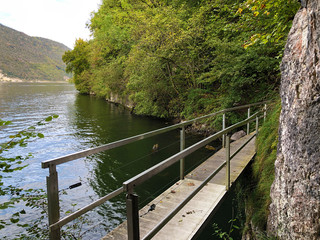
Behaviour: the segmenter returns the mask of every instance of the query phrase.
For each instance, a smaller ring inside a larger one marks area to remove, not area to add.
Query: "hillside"
[[[60,43],[50,40],[38,37],[31,37],[21,32],[12,29],[0,24],[0,69],[2,73],[11,78],[17,78],[27,80],[48,80],[53,81],[64,80],[64,78],[68,76],[65,71],[65,65],[61,59],[61,57],[65,51],[70,50],[66,46]]]

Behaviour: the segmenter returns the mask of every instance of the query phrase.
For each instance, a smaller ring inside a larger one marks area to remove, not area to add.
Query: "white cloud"
[[[85,24],[90,21],[90,13],[93,11],[97,11],[98,7],[101,3],[101,0],[0,0],[0,23],[16,30],[21,31],[31,36],[38,36],[54,40],[62,43],[72,48],[75,41],[78,38],[88,39],[90,33]]]

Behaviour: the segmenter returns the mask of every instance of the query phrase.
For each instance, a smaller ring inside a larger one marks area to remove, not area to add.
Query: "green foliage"
[[[210,91],[203,89],[193,89],[195,90],[190,90],[189,94],[188,94],[184,110],[185,111],[181,113],[185,116],[188,116],[197,117],[196,113],[201,112],[209,112],[214,104],[216,100],[215,99],[212,95]]]
[[[3,153],[18,147],[26,147],[30,139],[35,138],[44,138],[43,133],[36,132],[36,128],[39,126],[44,125],[60,116],[53,114],[33,126],[27,128],[13,135],[10,135],[8,141],[0,144],[0,196],[2,196],[6,199],[9,199],[0,204],[0,209],[16,208],[16,204],[20,203],[24,204],[25,209],[18,210],[12,214],[10,218],[5,220],[0,220],[0,230],[5,231],[7,226],[14,224],[23,229],[21,232],[14,236],[9,232],[5,235],[4,239],[48,239],[49,234],[48,217],[48,211],[47,196],[44,190],[40,189],[23,189],[13,185],[6,186],[4,185],[6,177],[2,176],[2,173],[9,173],[21,170],[26,167],[23,163],[33,155],[27,153],[27,156],[22,156],[8,157]],[[92,225],[93,223],[88,217],[87,215],[83,215],[61,229],[61,235],[63,239],[81,239],[87,231],[83,231],[83,225]],[[31,211],[38,217],[33,220],[33,222],[24,222],[20,221],[27,212],[27,211]],[[0,119],[0,129],[13,123],[10,121],[4,121]],[[72,208],[66,211],[65,214],[69,214],[76,211],[76,204],[72,204]]]
[[[101,97],[108,97],[113,93],[125,98],[129,97],[135,105],[134,112],[159,117],[174,117],[189,118],[225,108],[267,99],[274,92],[278,91],[280,76],[279,65],[286,37],[299,4],[294,1],[275,0],[269,1],[261,0],[257,1],[205,0],[194,1],[178,0],[159,0],[153,1],[129,0],[123,1],[105,0],[97,12],[93,14],[89,25],[94,38],[86,43],[82,42],[81,49],[78,40],[74,49],[66,53],[64,57],[68,70],[73,72],[77,88],[83,93],[93,93]]]
[[[36,126],[39,126],[45,124],[44,122],[52,121],[53,118],[57,118],[59,115],[53,115],[48,117],[43,121],[38,122],[35,126],[31,126],[13,135],[10,134],[8,142],[0,143],[0,171],[6,173],[13,172],[19,170],[27,166],[21,166],[21,164],[32,156],[30,153],[26,156],[21,156],[9,157],[3,156],[5,152],[16,147],[26,147],[27,141],[31,138],[39,137],[40,138],[44,138],[44,134],[35,132]],[[4,121],[0,119],[0,127],[3,126],[8,125],[12,123],[11,121]],[[4,193],[10,190],[5,191],[5,190],[0,188],[0,194],[3,195],[7,193]],[[4,185],[3,184],[2,176],[0,179],[0,186]]]
[[[49,226],[47,222],[48,218],[47,199],[46,193],[44,194],[43,190],[37,190],[39,194],[35,195],[30,195],[25,197],[26,205],[30,207],[35,211],[39,211],[39,217],[35,219],[35,221],[31,223],[23,224],[18,224],[18,226],[24,228],[26,231],[26,233],[21,233],[16,236],[15,239],[24,239],[24,240],[28,239],[32,240],[33,239],[44,239],[42,240],[48,239],[49,233]],[[86,214],[85,214],[75,220],[70,224],[65,225],[61,230],[61,239],[81,239],[86,232],[87,231],[83,231],[83,225],[93,225],[93,221],[90,220]],[[76,204],[72,204],[72,208],[66,211],[65,214],[70,214],[76,211]],[[19,213],[15,215],[19,217]]]
[[[68,48],[62,44],[46,39],[35,37],[31,37],[27,35],[4,26],[0,24],[0,70],[9,77],[14,78],[18,78],[28,80],[43,80],[60,81],[64,80],[64,77],[70,77],[65,70],[66,67],[61,58],[64,52],[68,50]]]
[[[93,225],[96,223],[92,220],[91,220],[87,214],[84,214],[68,224],[63,227],[61,232],[62,238],[67,239],[83,239],[83,237],[90,229],[86,231],[82,230],[84,226],[93,226],[91,231],[95,226],[94,227]],[[69,214],[73,213],[78,210],[80,210],[75,206],[78,204],[71,204],[71,206],[72,208],[66,211],[65,214]]]
[[[222,231],[216,223],[213,224],[214,232],[214,236],[218,237],[219,239],[228,240],[233,240],[233,237],[232,239],[231,235],[234,230],[238,230],[239,228],[238,226],[234,224],[237,220],[238,219],[231,219],[229,222],[229,223],[231,226],[229,232],[226,232]]]
[[[254,27],[255,29],[255,34],[251,35],[243,47],[248,47],[257,44],[265,44],[270,43],[275,45],[282,46],[286,40],[287,33],[291,26],[291,22],[295,13],[299,9],[300,5],[298,1],[290,0],[273,0],[269,1],[263,0],[259,0],[255,1],[251,0],[246,0],[242,5],[237,12],[242,19],[246,22],[249,27],[253,27],[251,22],[258,18]],[[279,55],[282,55],[282,50],[280,50]]]
[[[86,93],[90,91],[89,85],[90,77],[87,73],[87,69],[89,68],[88,55],[88,43],[81,39],[78,39],[75,44],[74,50],[70,51],[66,51],[64,55],[63,54],[62,59],[66,64],[67,65],[66,70],[69,73],[73,73],[73,81],[76,85],[77,89],[82,93]]]
[[[6,177],[1,175],[4,173],[12,173],[21,170],[27,166],[22,164],[33,155],[28,153],[26,156],[16,156],[10,157],[5,153],[15,148],[27,146],[29,140],[33,138],[43,138],[44,136],[42,133],[36,132],[36,127],[47,123],[58,117],[58,115],[52,115],[41,121],[40,121],[35,125],[22,130],[15,134],[8,136],[9,140],[0,144],[0,196],[4,196],[6,200],[0,204],[0,209],[14,208],[17,203],[24,202],[26,207],[35,208],[41,208],[41,214],[44,213],[46,195],[44,193],[42,189],[24,189],[11,185],[7,186],[4,184]],[[10,219],[0,221],[0,230],[5,228],[8,225],[15,224],[20,227],[26,228],[27,232],[32,232],[32,229],[38,226],[38,221],[42,221],[44,217],[41,216],[33,225],[25,224],[20,224],[20,219],[22,215],[26,214],[26,212],[23,208],[22,210],[15,212]],[[4,121],[0,119],[0,129],[13,123],[10,121]]]
[[[277,152],[279,117],[281,108],[280,101],[277,100],[268,113],[266,121],[263,124],[259,132],[257,143],[257,154],[252,166],[252,174],[253,179],[251,179],[252,183],[248,189],[247,212],[247,222],[250,222],[262,232],[266,230],[266,225],[269,212],[269,206],[271,202],[270,195],[270,189],[274,179],[274,164]]]

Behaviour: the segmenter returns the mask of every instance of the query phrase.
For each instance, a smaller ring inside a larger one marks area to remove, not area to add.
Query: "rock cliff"
[[[281,94],[282,108],[280,120],[278,154],[275,164],[275,180],[271,189],[272,202],[270,206],[270,215],[268,221],[268,231],[282,239],[320,239],[320,65],[319,61],[320,55],[320,1],[316,0],[304,1],[294,20],[292,28],[289,34],[281,66],[282,77],[281,84]]]

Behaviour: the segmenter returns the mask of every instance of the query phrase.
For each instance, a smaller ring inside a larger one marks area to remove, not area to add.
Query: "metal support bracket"
[[[250,124],[248,121],[247,126],[247,135],[251,134],[250,133]],[[248,109],[248,119],[250,116],[250,106]]]
[[[180,131],[180,151],[183,151],[185,148],[185,128],[184,125]],[[180,160],[180,180],[183,180],[184,179],[185,163],[185,159],[183,158],[181,159]]]
[[[230,136],[227,135],[226,138],[226,190],[228,191],[230,187]]]

